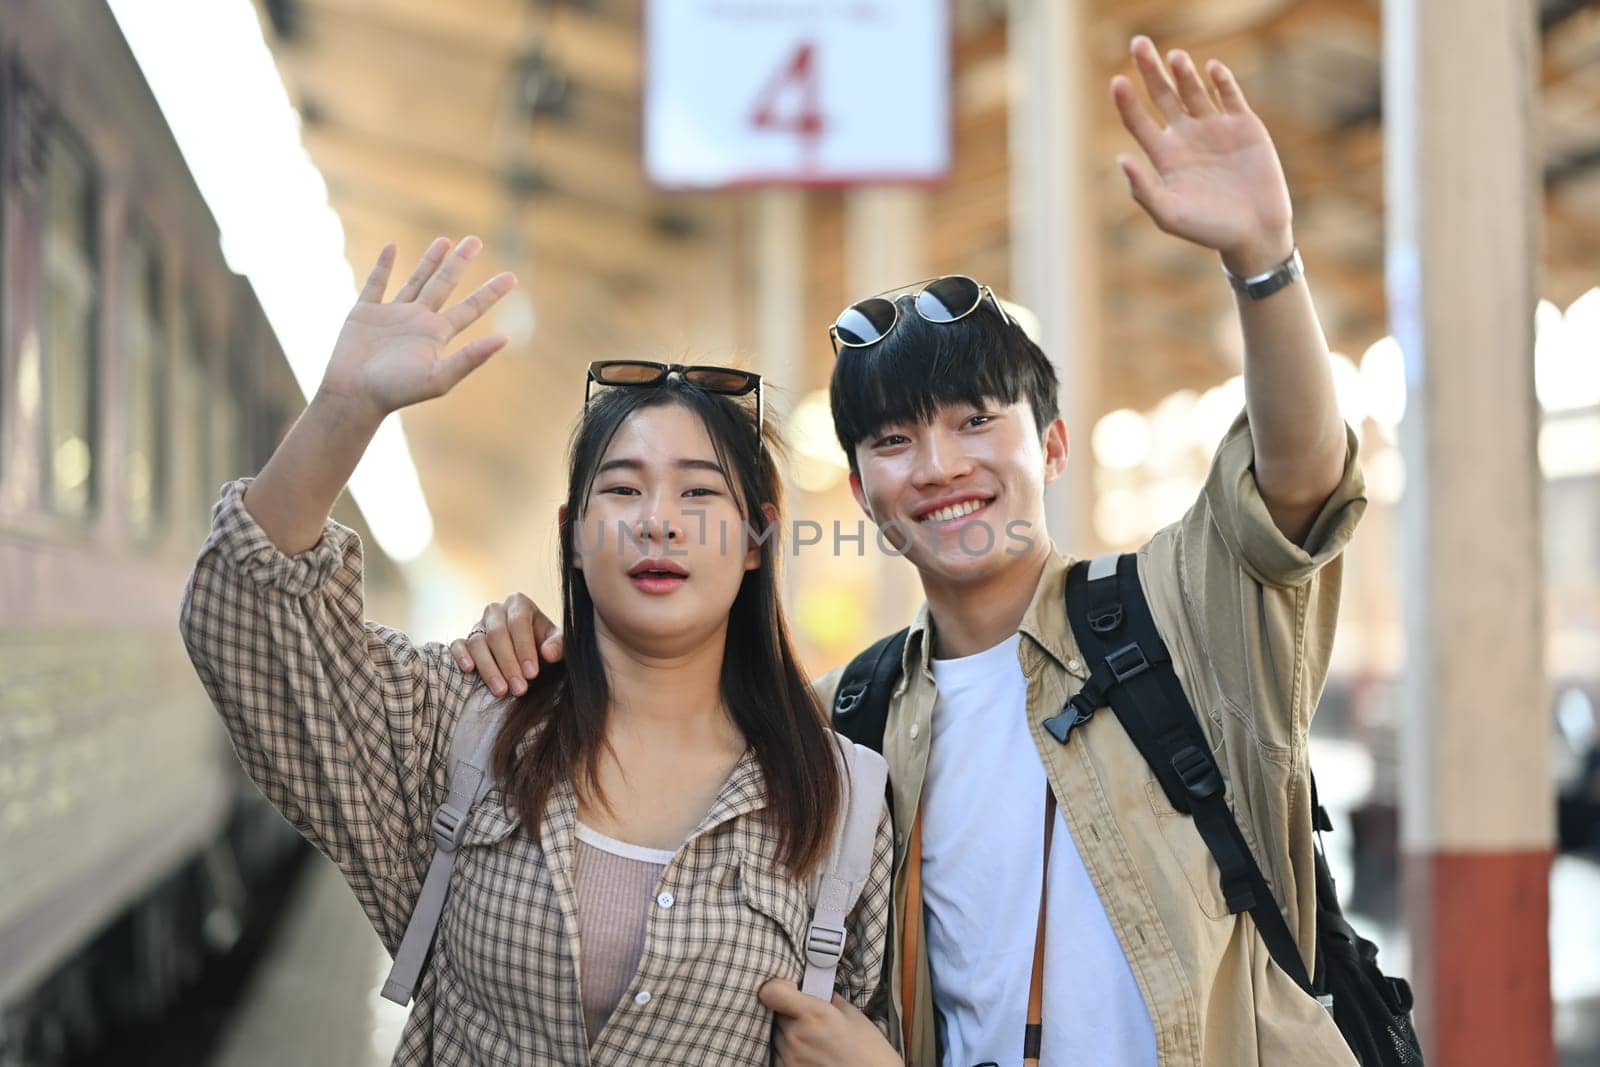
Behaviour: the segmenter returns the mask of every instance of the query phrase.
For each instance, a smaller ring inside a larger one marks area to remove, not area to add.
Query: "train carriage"
[[[256,881],[297,848],[298,838],[263,805],[241,774],[177,635],[178,604],[221,482],[260,467],[304,402],[251,286],[224,263],[217,227],[110,12],[101,4],[9,0],[0,27],[0,646],[0,1060],[34,1061],[72,1043],[74,1032],[169,1004],[206,954],[228,948],[248,914]],[[402,618],[406,591],[399,571],[374,549],[366,573],[375,613]],[[347,499],[335,514],[371,539]]]

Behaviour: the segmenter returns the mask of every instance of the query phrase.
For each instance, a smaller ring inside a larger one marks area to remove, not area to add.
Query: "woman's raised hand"
[[[405,406],[443,395],[507,343],[505,335],[479,338],[446,355],[449,344],[515,286],[517,278],[507,271],[496,275],[451,307],[444,307],[469,263],[482,247],[480,239],[468,236],[454,246],[442,236],[433,241],[394,298],[386,302],[384,296],[397,251],[393,244],[384,247],[341,331],[319,392],[379,419]]]

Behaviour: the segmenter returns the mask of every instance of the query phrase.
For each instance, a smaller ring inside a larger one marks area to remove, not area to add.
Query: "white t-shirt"
[[[939,693],[933,714],[930,758],[923,796],[922,882],[927,944],[946,1067],[966,1067],[991,1061],[1002,1067],[1021,1065],[1042,867],[1046,777],[1028,728],[1025,679],[1017,658],[1020,633],[998,645],[969,657],[931,662]],[[1052,845],[1045,955],[1042,1063],[1056,1067],[1156,1064],[1154,1028],[1137,984],[1061,813],[1057,813]]]

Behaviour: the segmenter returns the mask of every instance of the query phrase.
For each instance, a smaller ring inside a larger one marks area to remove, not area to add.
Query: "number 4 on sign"
[[[815,57],[816,50],[813,42],[802,42],[786,59],[758,95],[751,117],[751,124],[759,129],[789,132],[800,138],[807,153],[813,151],[824,130],[825,123],[820,104],[820,88]],[[780,104],[790,104],[786,110],[780,110]]]

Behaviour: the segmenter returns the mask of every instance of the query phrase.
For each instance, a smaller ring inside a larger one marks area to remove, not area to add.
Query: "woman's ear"
[[[768,540],[767,531],[779,521],[779,509],[774,503],[768,502],[761,505],[760,509],[765,522],[761,531],[761,541],[752,542],[748,547],[745,562],[745,571],[759,569],[761,557],[761,546]]]
[[[566,535],[569,515],[567,504],[558,505],[558,534],[563,537]],[[582,569],[583,563],[582,552],[575,551],[573,557],[573,564],[576,569]],[[577,543],[580,547],[582,543],[581,537]]]

